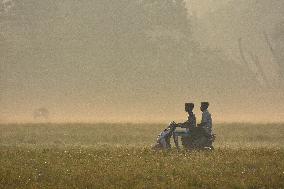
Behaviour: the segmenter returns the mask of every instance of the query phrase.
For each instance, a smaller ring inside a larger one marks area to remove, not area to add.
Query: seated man
[[[194,104],[192,103],[185,103],[185,110],[188,114],[188,120],[186,122],[182,123],[179,123],[175,126],[178,127],[185,128],[185,131],[176,131],[173,133],[174,137],[174,141],[176,146],[178,147],[178,136],[189,136],[190,131],[194,128],[196,127],[196,118],[194,112],[193,114]]]
[[[201,106],[200,109],[202,112],[202,118],[201,122],[198,126],[202,127],[205,130],[207,135],[210,136],[211,136],[212,132],[212,120],[211,115],[208,110],[209,104],[208,102],[201,102]]]

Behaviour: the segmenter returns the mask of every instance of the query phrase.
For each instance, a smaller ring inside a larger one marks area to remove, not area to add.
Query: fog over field
[[[200,118],[199,101],[209,101],[211,111],[214,121],[239,122],[280,122],[284,120],[284,0],[278,0],[147,0],[80,0],[0,0],[0,122],[64,121],[101,122],[165,122],[187,119],[183,110],[184,102],[196,102],[195,114]]]

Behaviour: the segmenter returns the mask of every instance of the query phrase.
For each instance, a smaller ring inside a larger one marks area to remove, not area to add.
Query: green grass
[[[264,125],[244,124],[216,124],[214,130],[217,135],[214,152],[190,152],[183,151],[153,152],[150,148],[155,141],[156,136],[165,125],[159,124],[46,124],[7,125],[1,124],[0,129],[0,188],[284,188],[284,124],[268,124]]]

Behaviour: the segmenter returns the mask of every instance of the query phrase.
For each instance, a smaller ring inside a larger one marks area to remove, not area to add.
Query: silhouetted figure
[[[211,115],[208,110],[209,104],[208,102],[201,102],[201,106],[200,109],[202,112],[202,118],[201,122],[198,126],[202,127],[206,132],[209,135],[213,134],[212,133],[212,120]]]
[[[174,141],[177,148],[178,146],[178,136],[181,136],[185,137],[189,136],[190,132],[196,127],[196,118],[194,112],[193,114],[194,104],[192,103],[185,103],[185,110],[188,114],[188,120],[186,122],[182,123],[178,123],[176,126],[176,127],[185,128],[185,131],[176,131],[173,133]]]
[[[192,103],[185,103],[185,110],[188,114],[188,120],[186,122],[182,123],[179,124],[181,128],[186,128],[186,132],[190,132],[191,129],[195,127],[196,127],[196,118],[194,112],[193,114],[194,104]]]

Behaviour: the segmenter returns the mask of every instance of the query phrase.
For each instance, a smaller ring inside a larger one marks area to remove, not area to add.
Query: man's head
[[[207,102],[201,102],[201,106],[200,109],[202,112],[208,109],[209,105],[209,103]]]
[[[192,112],[192,111],[194,108],[194,104],[192,103],[185,103],[185,111],[188,112]]]

